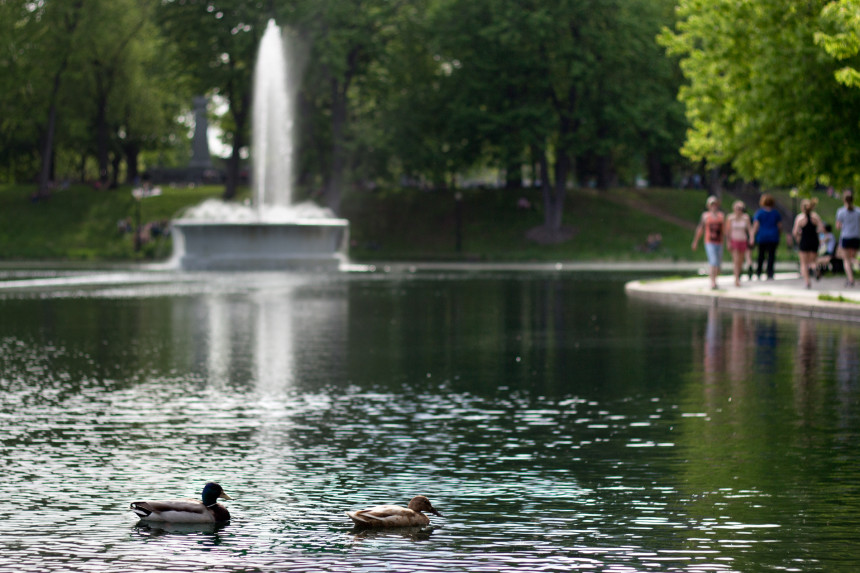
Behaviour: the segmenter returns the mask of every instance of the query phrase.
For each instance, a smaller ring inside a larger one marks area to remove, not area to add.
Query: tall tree
[[[846,85],[860,87],[860,72],[857,68],[860,63],[856,60],[860,51],[860,0],[839,0],[828,4],[822,10],[822,24],[823,30],[815,35],[816,41],[823,46],[827,53],[845,63],[844,67],[837,70],[835,76],[838,81]]]
[[[811,186],[817,181],[849,185],[855,175],[860,153],[860,93],[837,83],[835,75],[840,65],[815,44],[815,35],[822,27],[821,12],[830,3],[825,0],[798,2],[790,0],[765,0],[754,2],[735,0],[681,0],[678,10],[679,20],[674,31],[667,31],[661,37],[670,54],[680,56],[682,70],[688,82],[680,92],[691,126],[682,152],[693,160],[704,160],[713,166],[730,164],[741,177],[771,185],[792,185]]]
[[[528,157],[537,166],[544,197],[544,239],[551,241],[564,239],[562,220],[567,191],[578,165],[593,157],[599,185],[608,186],[617,158],[643,148],[649,132],[656,130],[650,113],[662,105],[672,107],[672,89],[653,90],[654,76],[671,78],[669,66],[658,55],[654,38],[667,17],[666,2],[655,0],[525,0],[439,0],[434,11],[439,62],[446,70],[442,92],[448,99],[448,118],[451,140],[474,141],[502,166],[516,165]]]
[[[29,172],[33,173],[37,171],[39,148],[37,142],[39,135],[36,109],[40,110],[37,117],[43,116],[43,109],[48,107],[41,100],[41,95],[48,84],[46,75],[32,68],[35,64],[34,53],[39,47],[33,33],[35,25],[33,12],[22,2],[0,2],[0,156],[8,178],[13,181]]]
[[[85,5],[84,0],[73,0],[69,2],[45,2],[39,3],[18,1],[9,3],[17,12],[14,22],[24,32],[20,37],[19,55],[27,71],[32,74],[24,87],[34,104],[42,109],[33,110],[40,135],[40,166],[37,180],[40,193],[48,189],[53,173],[55,149],[55,139],[59,118],[63,85],[76,52],[80,47],[79,27]]]
[[[95,147],[100,181],[104,186],[109,183],[109,171],[111,150],[117,165],[123,154],[115,137],[123,114],[126,109],[120,97],[133,94],[123,93],[122,87],[129,82],[142,65],[139,57],[144,43],[155,37],[151,24],[156,2],[149,0],[89,0],[83,13],[81,32],[88,39],[81,48],[83,90],[89,85],[89,100],[92,107],[92,125],[95,136]],[[118,175],[116,166],[112,177],[115,184]],[[111,22],[111,26],[105,26],[104,22]]]
[[[242,154],[246,151],[250,126],[252,97],[253,71],[259,41],[268,19],[274,15],[270,2],[263,0],[166,0],[161,5],[160,22],[167,35],[177,46],[177,55],[185,71],[192,80],[192,84],[201,93],[217,93],[223,97],[228,106],[229,121],[224,123],[225,137],[233,147],[228,160],[224,196],[228,200],[235,196],[239,180]]]
[[[389,43],[398,31],[395,22],[400,12],[409,8],[408,3],[385,0],[305,0],[298,3],[295,11],[290,14],[290,23],[303,32],[311,51],[306,84],[304,88],[305,97],[328,115],[330,144],[324,183],[325,202],[333,210],[339,213],[343,189],[346,184],[350,156],[353,149],[353,134],[351,126],[361,104],[354,95],[372,68],[378,65]]]

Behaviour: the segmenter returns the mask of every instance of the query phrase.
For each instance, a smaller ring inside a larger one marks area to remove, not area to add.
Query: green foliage
[[[860,140],[860,95],[836,82],[837,65],[815,42],[816,33],[822,25],[821,11],[829,3],[823,0],[799,3],[792,0],[770,0],[759,2],[732,0],[681,0],[678,10],[679,20],[674,31],[665,31],[660,37],[670,54],[682,57],[681,66],[688,82],[680,91],[691,127],[682,152],[693,160],[705,160],[712,165],[730,164],[742,178],[761,181],[769,185],[797,185],[810,187],[818,180],[839,185],[850,184],[855,176]]]
[[[182,98],[181,81],[173,74],[171,52],[153,21],[156,0],[98,0],[59,2],[29,2],[18,0],[0,4],[0,132],[0,163],[9,169],[0,170],[7,180],[32,180],[42,162],[52,163],[57,179],[93,177],[93,173],[86,170],[88,156],[97,156],[103,170],[111,157],[127,157],[132,153],[163,148],[176,130],[175,119],[179,112],[178,100]],[[54,133],[53,145],[42,148],[51,129]]]
[[[160,3],[158,21],[165,34],[174,45],[177,61],[189,81],[190,87],[198,94],[219,94],[227,102],[229,119],[220,126],[225,130],[225,140],[232,146],[232,153],[227,165],[227,184],[224,197],[233,198],[238,186],[241,154],[247,151],[250,129],[254,64],[260,39],[272,14],[271,3],[261,0],[222,0],[216,3],[209,0],[166,0]]]
[[[822,10],[822,24],[825,31],[816,33],[815,38],[816,42],[823,46],[826,52],[835,58],[844,61],[849,64],[837,70],[835,74],[836,80],[851,87],[860,87],[860,72],[856,70],[858,52],[860,54],[860,3],[856,0],[840,0],[829,4]]]
[[[589,157],[602,157],[617,168],[654,151],[667,158],[676,150],[682,135],[682,112],[674,98],[679,80],[673,63],[660,54],[654,38],[661,26],[672,21],[668,1],[608,1],[569,0],[562,2],[495,0],[438,0],[430,13],[430,55],[435,63],[432,88],[439,103],[429,109],[438,111],[426,120],[431,129],[415,133],[443,139],[444,149],[470,166],[483,159],[506,169],[538,160],[535,154],[547,153],[558,162],[565,157],[581,159],[584,167]],[[454,170],[463,167],[453,162]]]

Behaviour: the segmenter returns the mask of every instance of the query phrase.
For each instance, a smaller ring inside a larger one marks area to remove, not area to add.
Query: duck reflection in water
[[[383,537],[400,537],[414,541],[425,541],[429,540],[436,527],[430,526],[394,527],[384,528],[374,528],[364,527],[356,525],[349,532],[354,536],[353,540],[357,542],[361,541],[377,539]]]
[[[222,541],[219,532],[229,524],[227,523],[185,523],[153,522],[141,520],[135,524],[134,528],[136,532],[143,536],[156,537],[173,534],[174,535],[205,535],[205,539],[210,539],[213,545],[219,545]]]

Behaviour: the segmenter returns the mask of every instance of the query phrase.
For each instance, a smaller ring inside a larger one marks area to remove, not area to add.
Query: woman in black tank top
[[[793,229],[793,234],[799,246],[799,254],[801,274],[807,288],[811,288],[810,277],[810,269],[816,270],[819,244],[819,233],[824,231],[821,219],[814,211],[818,199],[804,199],[801,203],[801,213],[797,215]]]

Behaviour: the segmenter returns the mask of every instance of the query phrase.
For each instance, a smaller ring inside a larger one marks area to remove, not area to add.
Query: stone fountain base
[[[271,270],[337,268],[346,259],[350,223],[344,219],[312,219],[287,222],[212,222],[180,219],[173,222],[174,260],[179,267],[186,270]]]

